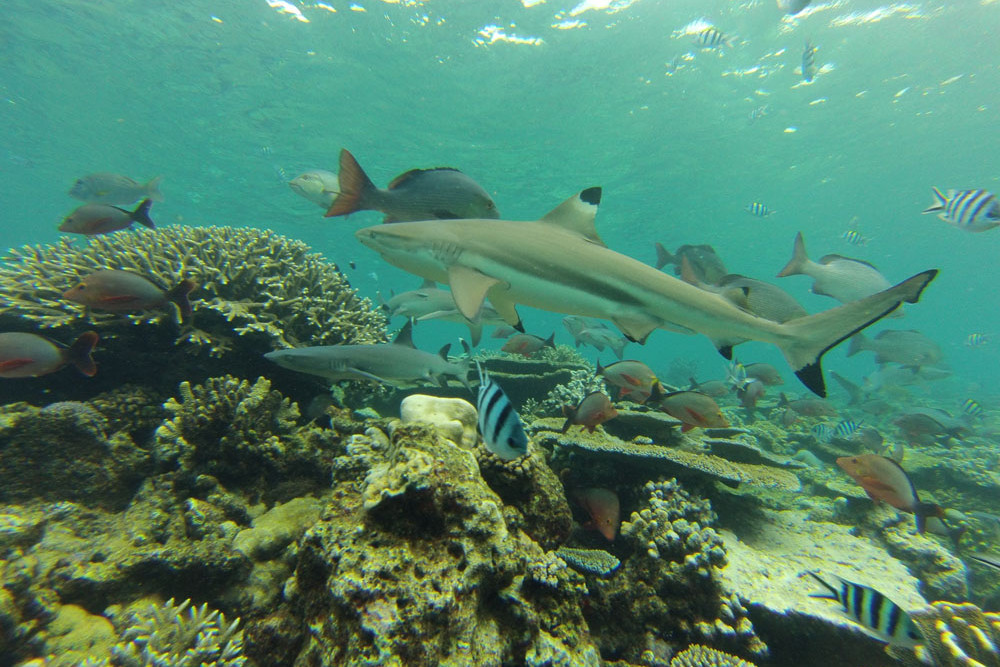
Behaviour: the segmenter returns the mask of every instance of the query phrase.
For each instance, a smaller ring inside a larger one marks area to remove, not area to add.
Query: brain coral
[[[87,245],[77,245],[67,237],[52,245],[27,246],[10,250],[0,269],[0,315],[17,316],[43,328],[70,327],[89,320],[99,326],[131,321],[136,324],[161,323],[172,315],[163,310],[122,315],[110,313],[87,313],[79,306],[61,298],[61,294],[85,276],[98,269],[118,269],[134,271],[170,287],[187,277],[201,285],[191,296],[195,312],[193,326],[182,328],[176,342],[193,352],[206,351],[219,357],[231,347],[234,336],[263,335],[271,348],[305,345],[379,342],[385,340],[385,318],[368,299],[360,299],[338,268],[302,243],[271,231],[251,228],[171,226],[137,233],[124,231],[92,238]]]

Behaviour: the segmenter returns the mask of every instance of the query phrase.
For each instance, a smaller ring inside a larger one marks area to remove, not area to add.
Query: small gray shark
[[[505,323],[492,308],[485,306],[475,321],[466,318],[458,310],[451,292],[438,287],[434,281],[426,280],[420,288],[395,295],[382,305],[390,317],[404,316],[414,321],[437,319],[465,324],[469,327],[472,346],[477,346],[481,339],[484,324],[496,325]]]
[[[691,334],[707,335],[723,356],[731,360],[733,346],[752,339],[777,345],[801,381],[818,396],[826,393],[819,359],[829,349],[895,310],[902,302],[916,302],[937,271],[927,270],[883,291],[833,309],[781,323],[753,315],[722,296],[685,283],[635,259],[609,249],[597,234],[594,223],[602,189],[594,186],[570,198],[537,221],[503,221],[480,219],[438,220],[380,225],[357,230],[358,241],[380,253],[387,262],[426,279],[449,284],[460,313],[474,320],[487,298],[507,323],[520,328],[517,303],[553,312],[611,320],[629,340],[643,343],[655,328]]]
[[[392,343],[320,346],[284,349],[264,354],[265,358],[287,369],[319,376],[332,381],[349,380],[362,380],[395,385],[410,385],[424,383],[434,383],[444,387],[446,376],[453,376],[471,391],[467,376],[469,371],[469,362],[467,358],[457,362],[449,361],[447,356],[450,345],[446,345],[436,354],[415,349],[412,342],[412,322],[408,321]]]

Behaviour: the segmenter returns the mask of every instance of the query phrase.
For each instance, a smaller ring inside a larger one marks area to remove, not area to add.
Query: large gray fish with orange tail
[[[814,393],[826,395],[820,360],[825,352],[898,308],[904,302],[916,302],[937,271],[924,271],[892,287],[862,299],[823,312],[780,323],[750,314],[722,296],[687,284],[637,260],[607,248],[593,225],[602,191],[595,186],[576,194],[537,221],[497,221],[482,219],[440,220],[367,227],[356,232],[356,237],[391,264],[423,278],[449,284],[459,310],[469,319],[475,319],[487,298],[506,323],[524,330],[515,306],[522,304],[548,311],[611,320],[630,341],[644,342],[652,331],[660,328],[683,333],[707,335],[723,356],[731,359],[733,346],[751,339],[771,343],[780,349],[800,380]]]

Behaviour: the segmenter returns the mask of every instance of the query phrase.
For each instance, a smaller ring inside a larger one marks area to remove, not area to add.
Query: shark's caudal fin
[[[820,396],[826,396],[826,391],[820,363],[821,356],[834,346],[892,312],[904,302],[915,303],[919,298],[923,290],[937,274],[937,270],[929,270],[918,274],[888,289],[870,296],[817,314],[795,319],[782,325],[792,336],[779,346],[798,377],[810,390]]]

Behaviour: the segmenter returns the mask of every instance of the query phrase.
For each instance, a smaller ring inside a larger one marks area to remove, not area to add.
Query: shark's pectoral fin
[[[524,333],[524,328],[519,315],[516,310],[516,303],[503,295],[495,292],[488,297],[491,304],[501,318],[508,324],[520,332]]]
[[[460,312],[470,320],[475,320],[479,312],[488,290],[501,282],[497,279],[470,268],[459,265],[453,265],[448,270],[449,280],[453,297]]]
[[[727,360],[732,360],[733,356],[733,344],[717,344],[716,346],[719,353]]]
[[[355,367],[345,366],[344,371],[358,376],[359,379],[366,379],[381,384],[391,384],[387,380],[362,370]]]
[[[652,319],[635,316],[629,317],[619,317],[612,320],[624,336],[631,341],[644,344],[650,333],[661,326],[660,322]]]
[[[483,329],[483,324],[481,320],[477,322],[469,321],[468,324],[472,346],[478,346],[479,342],[481,341]]]

